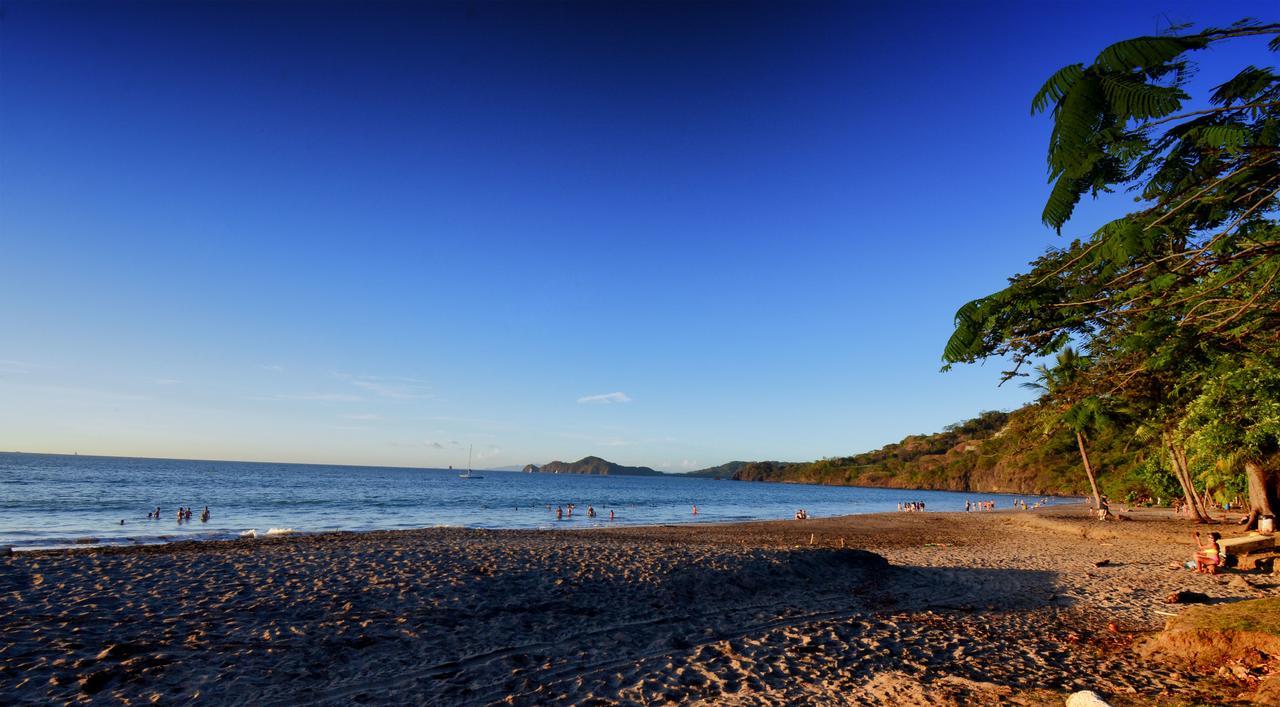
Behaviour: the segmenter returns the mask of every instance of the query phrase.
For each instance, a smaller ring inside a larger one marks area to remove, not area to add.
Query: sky
[[[1272,2],[1160,2],[394,3],[0,3],[0,450],[427,467],[474,464],[485,468],[594,456],[680,472],[739,459],[805,460],[856,453],[996,409],[1014,409],[1032,396],[1015,385],[998,386],[1001,361],[940,372],[940,355],[959,305],[995,290],[1047,247],[1084,234],[1133,205],[1120,197],[1082,207],[1061,238],[1041,224],[1049,119],[1029,114],[1030,98],[1048,75],[1121,39],[1162,31],[1172,23],[1223,24],[1275,10]],[[1200,53],[1204,81],[1273,56],[1247,42]]]

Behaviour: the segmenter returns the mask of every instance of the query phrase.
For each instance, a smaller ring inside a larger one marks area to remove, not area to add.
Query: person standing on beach
[[[610,521],[614,521],[615,517],[615,512],[611,508],[609,519]]]

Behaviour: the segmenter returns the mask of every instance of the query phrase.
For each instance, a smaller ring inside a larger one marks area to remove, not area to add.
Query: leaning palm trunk
[[[1169,435],[1165,435],[1165,443],[1170,455],[1171,463],[1175,477],[1178,481],[1181,488],[1188,508],[1197,522],[1211,522],[1208,514],[1195,490],[1194,486],[1185,457]]]
[[[1275,516],[1275,509],[1280,508],[1280,471],[1274,464],[1267,466],[1256,460],[1250,460],[1243,463],[1247,480],[1250,509],[1246,529],[1251,530],[1256,529],[1260,516]]]
[[[1188,488],[1199,504],[1193,509],[1198,522],[1212,522],[1209,510],[1209,496],[1207,488],[1203,499],[1195,493],[1194,481],[1192,476],[1184,449],[1175,443],[1172,446],[1176,461]]]
[[[1082,432],[1076,431],[1076,437],[1084,468],[1092,490],[1095,509],[1102,509],[1101,498],[1094,471],[1091,465],[1087,452]]]

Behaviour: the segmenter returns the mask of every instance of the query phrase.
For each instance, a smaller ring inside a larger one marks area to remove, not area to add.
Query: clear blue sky
[[[1170,22],[1222,23],[1275,10],[1274,4],[1170,1],[1125,3],[393,4],[2,4],[0,35],[0,450],[427,466],[462,465],[472,443],[481,467],[597,456],[676,471],[740,459],[802,460],[857,452],[994,409],[1020,406],[1028,392],[998,383],[998,363],[940,374],[940,352],[960,303],[991,291],[1058,237],[1040,225],[1048,120],[1029,116],[1029,99],[1048,74],[1119,39],[1163,30]],[[1123,205],[1087,207],[1067,231],[1084,234]],[[1243,61],[1235,48],[1204,56],[1206,74]]]

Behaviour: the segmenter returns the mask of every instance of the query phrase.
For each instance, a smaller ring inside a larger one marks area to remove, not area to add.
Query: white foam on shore
[[[256,538],[257,534],[256,529],[249,529],[240,533],[238,537],[247,538]]]
[[[292,528],[271,528],[267,531],[266,535],[270,536],[275,535],[282,535],[291,534],[296,531]]]

